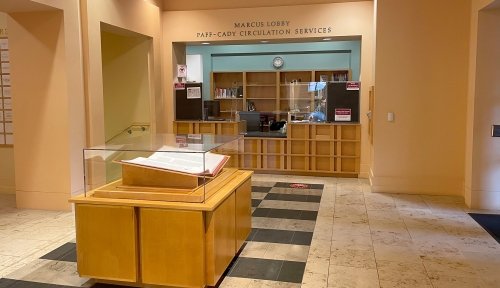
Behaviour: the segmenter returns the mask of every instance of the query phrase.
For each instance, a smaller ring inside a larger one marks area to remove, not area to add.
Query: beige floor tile
[[[471,264],[467,262],[466,258],[462,256],[454,257],[446,256],[448,257],[430,256],[421,257],[423,265],[426,269],[427,273],[431,279],[439,279],[444,276],[452,276],[472,278],[478,277],[475,268]]]
[[[327,274],[319,273],[315,273],[306,271],[304,274],[302,283],[301,288],[326,288],[328,283],[328,276]]]
[[[379,286],[378,274],[376,269],[370,269],[350,267],[340,266],[330,266],[330,271],[328,279],[328,287],[341,288],[378,288]]]
[[[7,278],[12,279],[37,282],[62,285],[75,286],[79,286],[88,281],[88,279],[79,277],[76,271],[76,263],[71,262],[47,260],[43,259],[37,259],[28,265],[17,271],[7,275]]]
[[[0,255],[13,256],[23,257],[28,256],[34,252],[45,247],[51,243],[48,241],[43,240],[21,239],[16,239],[16,241],[2,241],[0,244]]]
[[[253,179],[255,186],[272,186],[275,181],[301,183],[325,183],[324,190],[273,188],[271,192],[310,195],[322,195],[321,204],[314,203],[319,210],[317,222],[305,220],[253,218],[253,228],[263,228],[315,232],[309,251],[297,249],[297,259],[308,259],[302,287],[379,287],[435,287],[499,287],[500,279],[500,245],[467,214],[461,197],[371,193],[367,179],[351,179],[327,177],[308,177],[285,175],[254,174]],[[15,195],[0,196],[0,278],[36,260],[33,265],[43,266],[37,258],[67,242],[74,241],[74,214],[66,212],[15,209]],[[289,256],[284,244],[250,242],[240,255],[250,257],[267,257]],[[220,287],[272,287],[299,288],[300,284],[226,277]],[[265,193],[253,192],[253,198],[263,198]],[[28,277],[54,277],[49,274],[40,276],[37,272]]]
[[[376,220],[369,218],[369,226],[371,231],[382,231],[387,232],[404,233],[408,234],[409,233],[406,226],[403,221],[380,220]]]
[[[333,229],[333,235],[342,234],[361,235],[365,235],[369,237],[371,233],[370,226],[366,223],[355,223],[351,221],[340,221],[337,219],[334,220]]]
[[[404,230],[395,232],[396,231],[384,231],[372,230],[371,233],[373,244],[376,245],[378,244],[385,245],[401,246],[405,247],[409,246],[413,244],[412,240],[408,232]]]
[[[255,176],[252,177],[252,186],[272,187],[274,186],[276,182],[274,181],[263,181],[255,180],[256,177],[259,177],[254,174]]]
[[[339,266],[353,267],[371,269],[376,269],[376,264],[373,250],[363,250],[347,248],[336,248],[332,247],[330,259],[330,265]]]
[[[331,250],[331,243],[330,241],[318,240],[313,238],[310,248],[309,247],[308,261],[325,261],[323,260],[329,261],[330,257]]]
[[[371,237],[363,235],[349,234],[339,234],[333,236],[332,239],[331,249],[350,249],[348,248],[359,250],[373,250],[373,243]]]
[[[300,284],[296,283],[281,282],[266,280],[253,279],[249,286],[246,287],[251,288],[300,288]]]
[[[435,288],[483,288],[484,285],[480,278],[474,277],[449,276],[448,276],[440,276],[436,278],[431,277],[432,286]],[[498,281],[497,284],[498,286]]]
[[[341,195],[337,195],[337,198],[336,196],[335,200],[337,204],[346,205],[365,205],[365,199],[363,194],[345,194]]]
[[[321,258],[317,258],[315,259],[310,259],[306,264],[305,269],[305,273],[319,274],[327,276],[329,272],[329,259]],[[326,281],[325,283],[326,286]],[[326,280],[326,276],[325,279]]]
[[[252,199],[257,199],[261,200],[264,199],[267,194],[268,193],[262,192],[251,192],[252,196]]]
[[[381,287],[432,287],[431,281],[426,273],[424,266],[420,263],[406,262],[377,260],[377,267]]]
[[[219,287],[222,288],[248,288],[252,283],[252,279],[240,278],[234,277],[230,277],[226,276],[221,283]]]
[[[375,254],[375,258],[377,262],[382,261],[405,262],[412,262],[417,263],[421,265],[421,261],[420,254],[419,250],[414,248],[413,246],[399,246],[379,244],[373,244]]]
[[[247,243],[244,248],[241,252],[240,255],[241,257],[260,258],[264,258],[264,256],[272,243],[264,242],[247,242]]]
[[[304,220],[286,219],[282,219],[282,221],[277,229],[294,231],[313,232],[314,231],[315,221],[309,220]]]
[[[264,256],[259,258],[279,260],[295,261],[302,262],[306,262],[308,257],[309,247],[310,246],[302,245],[283,244],[277,243],[269,243],[269,246]]]

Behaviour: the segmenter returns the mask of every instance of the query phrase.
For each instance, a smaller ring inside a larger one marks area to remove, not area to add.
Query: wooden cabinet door
[[[205,236],[206,240],[206,273],[207,285],[214,286],[222,275],[227,267],[235,256],[236,247],[235,234],[235,195],[233,192],[228,198],[223,201],[214,211],[206,212],[205,224],[206,228]]]
[[[204,262],[205,264],[204,251],[204,232],[203,211],[191,211],[173,210],[150,208],[140,208],[140,245],[142,282],[146,284],[151,284],[169,286],[192,287],[204,287],[205,283]]]
[[[251,231],[251,180],[249,179],[236,189],[235,194],[235,198],[236,206],[235,210],[236,238],[236,252],[240,249],[243,244]]]
[[[134,282],[138,281],[138,264],[136,224],[136,216],[134,211],[134,207],[116,206],[81,204],[75,204],[76,225],[77,257],[78,271],[81,277],[86,277],[117,281]]]

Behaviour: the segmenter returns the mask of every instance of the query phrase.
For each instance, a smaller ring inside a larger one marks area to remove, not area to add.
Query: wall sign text
[[[251,37],[274,36],[280,36],[303,35],[301,36],[328,34],[332,32],[333,30],[331,26],[305,27],[292,27],[290,20],[275,20],[273,21],[249,21],[233,22],[232,27],[224,31],[202,31],[196,32],[196,38],[210,38]]]

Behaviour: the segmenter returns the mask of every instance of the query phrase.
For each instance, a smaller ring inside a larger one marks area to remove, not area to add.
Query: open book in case
[[[201,203],[211,196],[210,191],[220,183],[231,178],[237,169],[237,156],[239,152],[239,135],[178,134],[156,134],[129,138],[120,143],[96,146],[84,149],[85,187],[85,197],[92,197],[185,202]]]

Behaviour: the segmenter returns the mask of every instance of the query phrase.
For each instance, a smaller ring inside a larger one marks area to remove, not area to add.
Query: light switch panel
[[[500,125],[492,125],[492,137],[500,137]]]

